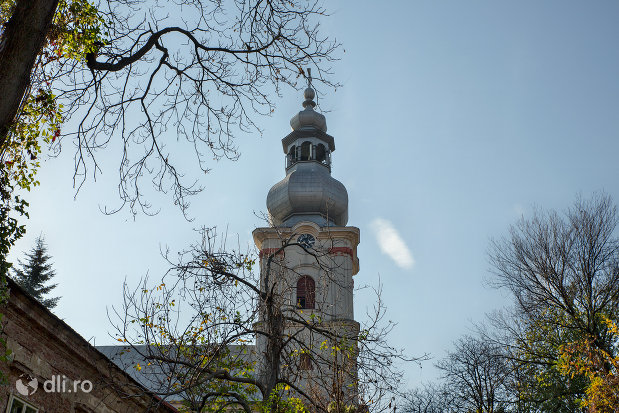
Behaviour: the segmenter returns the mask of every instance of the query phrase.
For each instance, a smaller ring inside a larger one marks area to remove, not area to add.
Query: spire
[[[293,226],[296,222],[307,221],[315,222],[321,226],[345,226],[347,221],[348,199],[346,187],[331,176],[331,154],[335,149],[334,138],[326,133],[327,128],[325,116],[315,111],[315,92],[311,84],[311,70],[308,68],[308,86],[304,92],[303,110],[297,113],[290,122],[293,131],[282,139],[283,150],[286,155],[286,177],[271,188],[267,197],[267,207],[275,226]]]
[[[315,111],[316,104],[313,99],[315,98],[315,92],[312,86],[311,69],[308,67],[308,86],[304,92],[304,99],[302,105],[305,109],[301,111],[292,118],[290,122],[293,131],[298,131],[303,130],[307,131],[317,129],[323,132],[327,131],[326,119],[325,116]],[[334,146],[333,148],[330,150],[334,150]]]
[[[302,105],[305,108],[311,107],[313,109],[316,105],[316,104],[313,100],[315,96],[315,92],[312,87],[312,83],[311,68],[307,68],[308,76],[308,85],[304,92],[304,96],[305,100]]]

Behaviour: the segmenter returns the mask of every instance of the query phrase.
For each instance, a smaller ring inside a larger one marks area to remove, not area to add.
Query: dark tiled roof
[[[178,372],[179,366],[169,363],[170,364],[148,361],[149,349],[148,345],[136,345],[132,346],[124,345],[112,345],[110,346],[96,346],[97,349],[144,387],[156,394],[165,394],[171,391],[173,387],[173,382],[171,378],[175,377]],[[255,358],[253,345],[229,345],[230,357],[238,357],[243,360],[252,362]],[[166,397],[170,401],[179,401],[183,399],[183,394]],[[174,358],[173,354],[168,356]]]

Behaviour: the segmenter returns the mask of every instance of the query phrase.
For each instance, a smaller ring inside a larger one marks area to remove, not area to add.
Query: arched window
[[[297,149],[298,148],[294,145],[293,144],[290,148],[288,153],[287,156],[288,161],[287,166],[291,166],[292,164],[296,163],[297,159],[297,153],[296,155]]]
[[[307,353],[301,353],[299,359],[299,369],[302,370],[313,370],[313,365],[311,356]]]
[[[313,279],[309,276],[302,276],[297,283],[297,306],[302,309],[315,309],[315,283]]]
[[[325,162],[326,158],[326,150],[324,145],[322,144],[318,144],[316,147],[316,160],[320,162]]]
[[[310,160],[311,158],[311,148],[312,144],[310,141],[306,141],[302,143],[301,148],[301,153],[300,160],[305,161]]]

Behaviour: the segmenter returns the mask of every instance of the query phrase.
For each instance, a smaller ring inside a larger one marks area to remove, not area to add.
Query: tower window
[[[316,160],[324,163],[326,160],[326,150],[324,145],[322,144],[318,144],[316,147]]]
[[[309,276],[303,276],[298,280],[297,285],[297,306],[302,309],[315,309],[315,283],[313,279]]]
[[[300,160],[305,161],[310,160],[311,158],[311,150],[312,144],[310,141],[306,141],[302,143],[301,148],[301,153]]]
[[[287,167],[292,165],[292,164],[296,163],[297,159],[297,147],[294,145],[292,145],[289,150],[289,151],[287,155],[288,160]]]
[[[310,354],[306,353],[302,353],[301,355],[300,353],[299,364],[299,369],[302,370],[313,370],[313,366],[312,361]]]

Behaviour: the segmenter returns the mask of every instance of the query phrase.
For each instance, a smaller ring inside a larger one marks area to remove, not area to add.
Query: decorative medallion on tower
[[[302,246],[307,249],[311,248],[314,246],[315,240],[314,236],[310,234],[302,234],[297,238],[297,242]]]
[[[311,76],[310,83],[304,93],[303,109],[289,121],[293,131],[282,139],[283,150],[286,155],[286,177],[272,187],[267,196],[267,207],[274,226],[291,227],[302,221],[310,221],[322,226],[346,226],[348,218],[348,194],[343,184],[331,176],[331,154],[335,149],[334,138],[326,133],[327,129],[325,116],[315,111],[315,91],[311,88]]]

